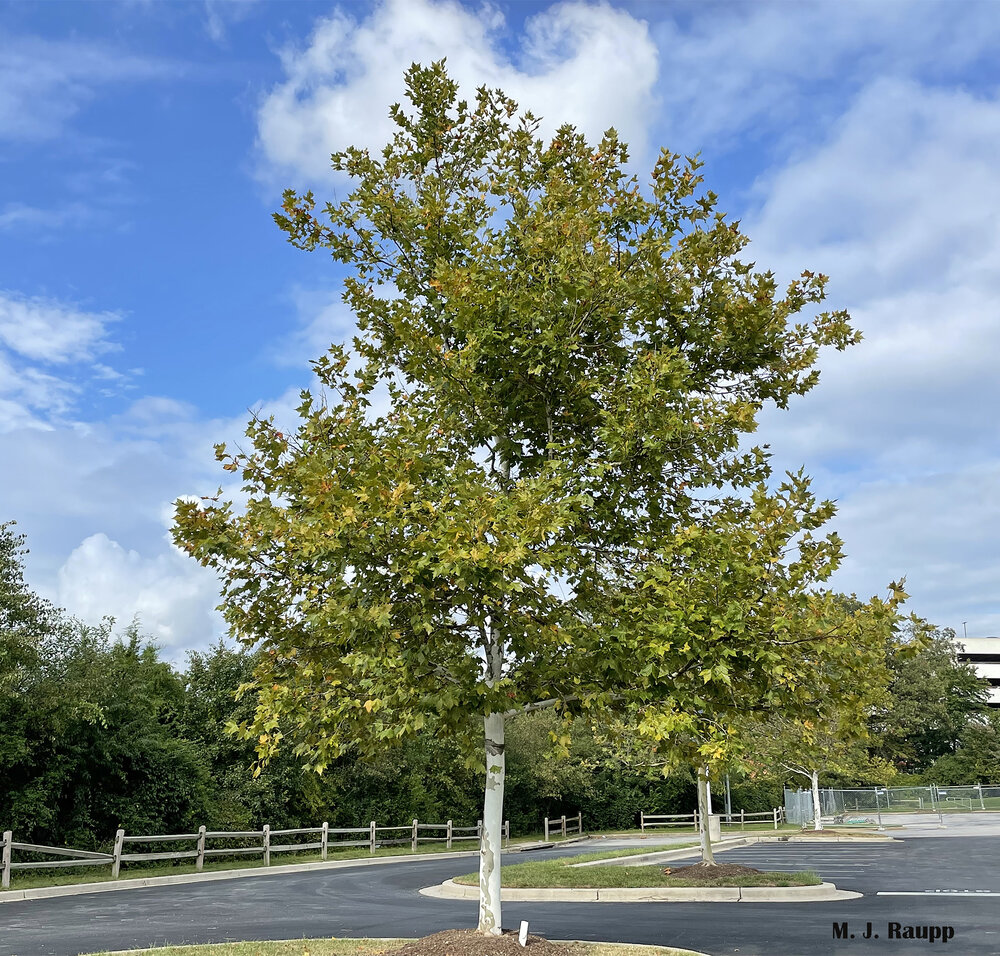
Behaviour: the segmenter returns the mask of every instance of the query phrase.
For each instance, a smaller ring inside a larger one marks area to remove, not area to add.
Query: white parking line
[[[933,889],[935,890],[911,891],[878,891],[876,895],[881,896],[921,896],[932,895],[944,897],[971,896],[980,897],[1000,897],[1000,892],[989,891],[985,890],[967,890]]]

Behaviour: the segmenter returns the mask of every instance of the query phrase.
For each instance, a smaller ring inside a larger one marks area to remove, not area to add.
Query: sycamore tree
[[[890,764],[870,755],[867,748],[864,725],[840,715],[825,713],[820,710],[814,718],[799,718],[775,717],[753,730],[754,748],[757,755],[775,771],[784,771],[807,780],[811,791],[813,810],[813,830],[823,830],[819,777],[821,772],[834,772],[884,781],[895,773]]]
[[[264,652],[254,682],[256,716],[242,725],[265,760],[286,741],[318,773],[348,748],[367,755],[426,728],[456,737],[485,763],[479,930],[501,932],[499,855],[504,777],[504,721],[512,715],[551,707],[565,719],[641,711],[649,732],[663,736],[739,697],[793,694],[810,660],[796,652],[795,610],[839,560],[837,538],[815,535],[833,509],[813,499],[801,474],[771,492],[766,451],[740,445],[765,403],[781,405],[815,385],[817,349],[858,341],[844,312],[819,312],[826,277],[806,272],[782,291],[772,275],[739,258],[747,240],[702,187],[697,162],[662,151],[644,187],[626,171],[627,149],[612,129],[594,144],[568,124],[546,141],[536,120],[499,91],[480,88],[472,105],[461,99],[442,62],[406,73],[408,106],[390,108],[397,132],[378,155],[353,147],[332,156],[332,167],[351,181],[348,197],[328,204],[288,190],[276,220],[296,248],[326,251],[348,267],[344,296],[359,325],[351,349],[337,345],[313,363],[320,389],[303,394],[299,424],[289,431],[255,418],[243,450],[216,449],[223,468],[243,477],[244,506],[214,498],[176,504],[177,543],[221,575],[224,613],[236,636]],[[745,547],[748,529],[759,529],[794,555]],[[809,637],[818,654],[848,636],[816,632]],[[774,579],[790,576],[782,600],[769,600]],[[711,589],[722,581],[739,600],[713,600]]]
[[[893,768],[888,763],[870,755],[867,746],[867,732],[862,719],[848,710],[829,706],[825,701],[819,703],[811,716],[774,715],[764,721],[753,724],[747,732],[750,739],[748,746],[758,761],[768,766],[772,774],[783,772],[801,778],[799,784],[806,783],[811,791],[813,811],[813,830],[823,830],[819,780],[820,773],[840,773],[872,779],[894,775]]]
[[[821,587],[840,559],[839,542],[809,538],[804,530],[830,506],[817,509],[802,476],[791,476],[773,496],[755,492],[757,511],[743,514],[740,522],[698,531],[699,547],[688,556],[683,572],[656,601],[672,600],[684,609],[673,633],[687,645],[703,648],[717,642],[737,647],[739,634],[757,634],[769,643],[766,666],[731,668],[728,682],[716,683],[703,671],[681,673],[669,697],[640,704],[634,711],[619,715],[604,736],[612,742],[616,759],[636,768],[660,769],[664,774],[683,764],[696,770],[702,864],[715,864],[708,823],[709,781],[729,769],[766,765],[815,778],[814,769],[872,769],[880,764],[866,761],[866,725],[873,710],[884,705],[888,680],[887,657],[901,619],[900,606],[907,598],[901,583],[891,583],[886,599],[874,597],[866,603]],[[739,569],[753,572],[755,587],[740,579]],[[911,617],[911,628],[919,629],[922,623]]]
[[[814,660],[813,670],[802,684],[800,707],[774,710],[755,708],[744,715],[738,733],[753,762],[806,778],[812,791],[814,830],[823,830],[819,786],[820,772],[835,772],[876,779],[894,775],[890,763],[870,753],[869,726],[875,714],[884,713],[891,703],[891,663],[900,656],[913,657],[927,644],[929,625],[912,614],[905,624],[906,642],[900,639],[902,621],[898,615],[872,622],[867,607],[852,596],[830,594],[830,613],[859,622],[861,627],[839,651]],[[900,589],[895,596],[900,600],[907,597]]]

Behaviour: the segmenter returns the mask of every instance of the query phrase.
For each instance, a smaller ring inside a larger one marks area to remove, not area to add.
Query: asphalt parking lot
[[[911,856],[912,845],[901,841],[884,844],[858,843],[832,843],[827,845],[796,842],[780,843],[764,843],[722,851],[717,856],[718,862],[737,863],[763,870],[794,872],[814,870],[824,881],[833,882],[840,888],[860,892],[874,892],[885,878],[885,873],[900,869]],[[670,864],[678,866],[696,862],[699,858],[696,854]]]
[[[767,869],[813,869],[842,888],[863,892],[863,898],[825,903],[516,903],[504,904],[505,925],[529,919],[532,931],[553,939],[584,939],[672,945],[720,956],[831,956],[914,951],[931,945],[925,940],[888,939],[889,926],[950,926],[955,933],[945,949],[961,956],[997,956],[1000,952],[1000,838],[980,831],[977,835],[928,840],[915,835],[890,844],[855,843],[815,844],[798,842],[762,844],[721,852],[718,857]],[[0,904],[0,956],[73,956],[80,953],[186,943],[322,936],[420,936],[452,927],[474,927],[478,908],[474,901],[438,900],[419,896],[418,889],[476,868],[476,858],[418,861],[379,866],[363,866]],[[603,840],[531,854],[533,859],[607,848]],[[511,853],[504,861],[513,864],[529,857]],[[835,937],[843,926],[855,939]],[[634,841],[633,845],[648,847],[653,841]]]

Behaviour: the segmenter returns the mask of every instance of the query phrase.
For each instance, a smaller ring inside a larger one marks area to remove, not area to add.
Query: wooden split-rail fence
[[[568,818],[564,815],[559,818],[544,818],[544,832],[546,841],[550,840],[550,835],[559,835],[563,837],[576,834],[582,834],[582,811],[574,817]]]
[[[739,825],[742,831],[748,823],[773,823],[773,829],[777,830],[780,824],[786,823],[784,807],[779,807],[769,811],[748,813],[742,810],[728,814],[717,814],[727,826]],[[640,828],[644,833],[647,828],[662,827],[683,827],[699,829],[699,814],[696,809],[692,814],[652,814],[640,813]]]
[[[384,846],[409,844],[412,852],[416,852],[419,843],[445,843],[448,850],[457,842],[482,839],[482,820],[469,827],[455,826],[451,820],[443,824],[421,823],[415,818],[411,824],[403,826],[378,826],[374,820],[368,826],[347,828],[330,827],[327,822],[313,828],[273,829],[268,825],[259,830],[231,831],[209,831],[203,825],[194,833],[146,835],[128,835],[120,828],[116,833],[113,850],[109,853],[25,843],[14,841],[12,831],[3,832],[0,860],[0,887],[9,889],[12,870],[48,869],[64,867],[110,866],[112,879],[120,878],[122,864],[174,860],[194,860],[196,872],[202,870],[206,858],[226,856],[253,855],[261,858],[264,866],[270,866],[271,854],[320,850],[320,860],[327,860],[329,850],[350,847],[368,847],[371,853]],[[189,850],[128,852],[128,846],[140,844],[175,844],[194,842],[194,848]],[[14,851],[40,856],[58,856],[57,860],[13,861]],[[208,845],[228,840],[238,840],[251,845],[237,846]],[[510,822],[505,820],[503,831],[504,845],[510,845]],[[307,839],[289,842],[293,836]]]

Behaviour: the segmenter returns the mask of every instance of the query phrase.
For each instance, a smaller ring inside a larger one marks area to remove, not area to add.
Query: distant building
[[[955,641],[958,648],[958,659],[972,663],[978,675],[988,681],[991,689],[989,703],[991,707],[1000,708],[1000,637],[986,637],[984,638],[962,638]]]

